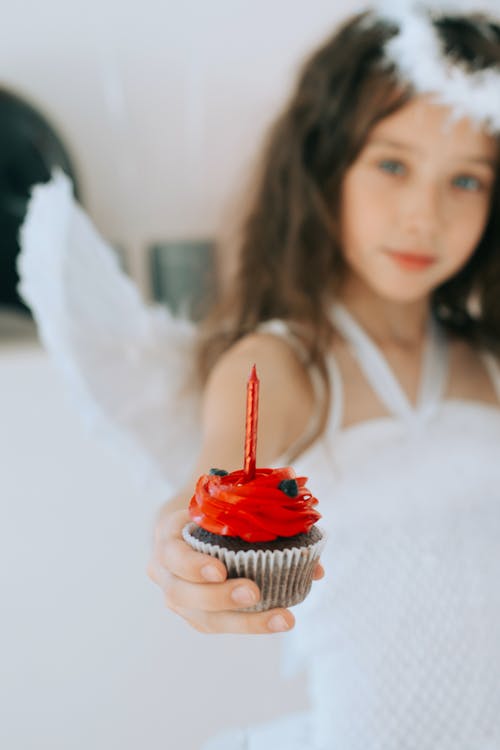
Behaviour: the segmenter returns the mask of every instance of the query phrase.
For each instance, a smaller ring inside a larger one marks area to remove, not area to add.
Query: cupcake
[[[225,564],[229,578],[249,578],[259,586],[261,597],[257,604],[241,611],[261,611],[277,607],[290,607],[302,601],[310,591],[314,571],[324,543],[324,533],[314,524],[321,517],[315,507],[319,503],[306,487],[307,477],[297,477],[292,467],[276,468],[255,468],[255,457],[258,393],[258,381],[254,367],[250,378],[247,394],[247,426],[245,446],[245,469],[230,472],[220,469],[212,469],[198,479],[189,507],[192,520],[183,528],[183,539],[196,550],[216,557]]]

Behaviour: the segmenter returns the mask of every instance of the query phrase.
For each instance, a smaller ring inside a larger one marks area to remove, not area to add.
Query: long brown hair
[[[241,337],[254,330],[261,322],[275,318],[285,319],[303,337],[311,362],[326,373],[326,356],[332,332],[329,310],[335,291],[341,282],[344,266],[340,242],[339,221],[340,195],[343,176],[362,149],[370,130],[378,121],[402,107],[416,95],[410,84],[402,84],[394,67],[385,59],[383,46],[399,29],[366,11],[347,20],[304,64],[289,102],[269,132],[259,161],[253,190],[239,240],[237,274],[226,297],[205,323],[200,348],[200,368],[205,375],[221,353]],[[451,333],[500,350],[500,166],[493,191],[490,217],[481,240],[472,258],[458,274],[435,290],[432,299],[433,312]],[[487,35],[482,17],[475,14],[457,17],[446,16],[432,20],[442,40],[445,54],[472,70],[500,64],[500,27],[489,22]],[[472,294],[482,313],[472,318],[468,308]]]

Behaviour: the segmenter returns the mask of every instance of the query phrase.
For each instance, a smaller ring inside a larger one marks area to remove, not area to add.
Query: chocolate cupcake
[[[243,469],[229,474],[216,468],[199,478],[189,508],[192,520],[183,530],[183,539],[196,550],[217,557],[225,564],[229,578],[248,578],[256,582],[261,592],[261,598],[257,604],[241,611],[261,611],[277,607],[290,607],[302,601],[310,591],[314,571],[324,543],[324,533],[314,524],[321,517],[315,508],[318,502],[306,488],[306,477],[297,477],[291,466],[277,469],[257,468],[250,480]]]

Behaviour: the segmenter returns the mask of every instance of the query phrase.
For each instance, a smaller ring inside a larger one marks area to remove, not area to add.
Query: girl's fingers
[[[190,518],[189,514],[185,509],[167,515],[159,522],[155,531],[155,560],[150,563],[150,568],[159,565],[176,576],[192,582],[223,582],[227,577],[227,572],[224,564],[213,557],[193,550],[182,538],[182,530]],[[148,574],[152,578],[150,571],[148,567]]]
[[[204,633],[266,634],[285,632],[293,627],[296,621],[293,615],[288,609],[275,609],[264,612],[253,613],[235,612],[203,612],[187,610],[179,613],[197,630]]]
[[[324,568],[320,562],[318,562],[315,568],[313,575],[313,580],[319,580],[323,578],[325,574]]]
[[[252,606],[258,602],[260,597],[260,591],[255,583],[246,579],[232,579],[223,583],[208,585],[204,583],[192,583],[172,575],[166,574],[162,584],[166,605],[175,611],[186,610],[201,610],[209,612],[218,612]]]
[[[195,583],[222,583],[227,577],[227,572],[223,563],[210,555],[203,554],[192,549],[183,539],[171,538],[165,545],[160,545],[157,552],[158,562],[174,575],[182,579]]]
[[[237,633],[260,634],[278,632],[285,632],[294,626],[295,618],[288,609],[276,609],[263,612],[242,612],[237,609],[249,607],[259,602],[260,594],[258,586],[253,582],[246,579],[227,579],[227,571],[222,562],[213,557],[193,550],[182,538],[182,529],[190,519],[189,512],[182,510],[168,515],[158,522],[155,531],[155,553],[147,569],[148,576],[163,589],[166,606],[186,619],[197,631],[208,633]],[[317,581],[324,576],[324,569],[319,561],[315,568],[313,578]]]

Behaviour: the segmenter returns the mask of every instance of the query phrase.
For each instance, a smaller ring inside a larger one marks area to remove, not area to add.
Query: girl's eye
[[[401,162],[394,160],[383,160],[378,163],[378,165],[381,170],[390,174],[402,174],[404,170],[404,166]]]
[[[476,178],[471,176],[463,175],[456,178],[455,183],[458,187],[463,188],[467,191],[472,192],[479,192],[482,188],[482,183]]]

